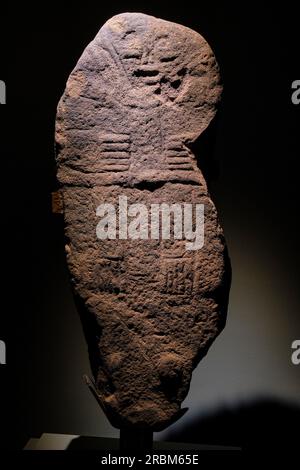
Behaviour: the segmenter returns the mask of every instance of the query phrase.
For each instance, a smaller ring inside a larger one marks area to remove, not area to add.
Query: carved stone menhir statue
[[[188,391],[192,372],[225,324],[229,287],[230,271],[223,234],[218,222],[216,210],[208,194],[206,183],[189,146],[206,128],[214,116],[221,93],[218,66],[209,45],[198,33],[183,26],[142,14],[126,13],[115,16],[106,23],[85,50],[69,78],[57,111],[56,132],[58,174],[64,205],[67,261],[88,344],[95,394],[111,423],[118,428],[131,427],[158,431],[175,421],[186,411],[180,406]],[[174,206],[183,210],[181,222],[188,223],[184,210],[191,205],[204,208],[204,242],[187,246],[201,212],[192,212],[190,230],[180,229],[174,212],[162,222],[163,211]],[[160,218],[151,217],[159,207]],[[164,226],[169,220],[170,238]]]

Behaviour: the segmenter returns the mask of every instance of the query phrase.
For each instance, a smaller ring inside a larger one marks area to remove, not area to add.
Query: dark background
[[[1,435],[0,448],[20,449],[30,437],[46,432],[110,436],[116,435],[82,383],[81,374],[89,372],[85,343],[73,301],[64,258],[63,224],[60,217],[52,215],[50,194],[56,187],[53,137],[56,107],[68,76],[84,49],[107,19],[123,11],[139,11],[189,26],[202,34],[215,52],[220,68],[224,85],[223,99],[217,119],[197,147],[225,233],[232,263],[233,278],[227,327],[195,372],[187,402],[190,409],[186,417],[156,438],[161,439],[252,447],[274,445],[296,445],[297,436],[293,427],[300,422],[300,366],[291,365],[291,342],[300,338],[299,251],[299,175],[298,171],[300,106],[291,103],[291,82],[299,78],[299,19],[293,3],[285,2],[280,6],[259,2],[182,2],[178,4],[166,2],[27,2],[21,5],[1,6],[1,44],[0,78],[7,84],[7,104],[0,107],[1,129],[1,186],[2,256],[0,338],[7,344],[7,366],[0,366],[0,429]]]

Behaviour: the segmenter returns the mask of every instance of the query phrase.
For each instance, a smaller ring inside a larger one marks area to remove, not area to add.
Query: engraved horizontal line
[[[83,172],[82,170],[78,170],[66,165],[66,168],[72,172],[70,176],[60,177],[64,186],[72,188],[89,188],[93,186],[98,187],[106,187],[112,185],[111,180],[100,181],[97,177],[102,175],[101,171],[97,172]],[[203,183],[194,179],[196,174],[194,172],[190,172],[193,174],[188,176],[184,171],[184,179],[178,179],[178,174],[175,176],[171,170],[167,180],[163,179],[159,180],[163,185],[167,184],[186,185],[190,186],[190,185],[203,188]],[[128,182],[125,180],[118,181],[114,180],[113,184],[122,188],[128,188]],[[92,183],[88,180],[82,180],[78,183],[72,179],[75,175],[76,178],[81,177],[89,177],[96,178]],[[136,185],[130,185],[130,187],[136,187]],[[206,193],[203,195],[206,197]],[[204,189],[206,190],[206,186]]]
[[[123,160],[119,161],[115,160],[100,160],[102,161],[97,163],[97,167],[102,168],[100,167],[107,166],[129,166],[131,162],[128,159],[127,161]]]
[[[174,158],[178,157],[182,159],[185,158],[190,158],[190,154],[186,152],[187,153],[183,153],[173,152],[175,153],[170,152],[166,152],[166,157],[169,158],[167,157],[172,158]]]
[[[175,166],[169,166],[165,169],[171,170],[169,171],[180,170],[185,171],[192,170],[194,169],[190,166],[186,167],[182,166],[177,166],[173,165]]]
[[[97,164],[97,168],[103,168],[101,167],[111,166],[120,167],[129,166],[130,164],[130,162],[126,162],[122,161],[123,162],[109,161],[102,161]]]
[[[185,149],[167,148],[169,147],[165,148],[165,152],[168,154],[173,155],[183,156],[186,155],[190,155],[190,152],[186,149]]]
[[[190,161],[186,162],[182,161],[183,162],[177,161],[167,161],[166,164],[171,167],[176,166],[188,166],[192,167],[192,165]]]
[[[129,169],[129,165],[128,167],[109,167],[105,168],[105,167],[97,169],[97,173],[108,172],[123,172],[128,170]]]
[[[120,151],[110,152],[106,151],[108,152],[101,152],[102,156],[103,154],[103,159],[121,159],[119,160],[126,159],[130,159],[130,155],[126,152]],[[101,155],[100,156],[101,158]]]
[[[127,163],[121,164],[118,163],[114,165],[106,164],[105,162],[102,166],[101,163],[97,163],[97,166],[92,168],[88,168],[76,167],[72,165],[66,165],[66,168],[79,174],[87,176],[97,176],[97,174],[100,174],[104,172],[118,172],[125,171],[129,170],[130,164]]]
[[[179,147],[175,145],[174,146],[170,145],[171,146],[166,146],[166,150],[171,151],[182,152],[186,153],[187,151],[187,149],[185,148]]]
[[[130,142],[130,135],[128,134],[104,134],[106,135],[100,134],[98,139],[104,143],[121,143]]]
[[[189,157],[173,156],[169,156],[169,155],[166,157],[169,163],[175,163],[173,164],[180,163],[191,164],[190,158]]]
[[[130,148],[130,143],[124,142],[114,142],[110,143],[101,143],[100,146],[100,150],[103,151],[113,151],[111,152],[118,151],[125,151]]]
[[[173,171],[177,170],[186,171],[192,171],[192,168],[190,167],[171,167],[173,168],[168,168],[168,170]]]

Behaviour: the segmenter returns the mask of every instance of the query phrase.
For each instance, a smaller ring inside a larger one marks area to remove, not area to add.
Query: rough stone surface
[[[134,426],[160,430],[182,415],[181,403],[188,392],[192,371],[224,326],[229,288],[226,251],[222,230],[219,226],[215,207],[208,194],[206,183],[190,146],[206,128],[215,114],[221,91],[217,62],[209,46],[199,34],[183,26],[141,14],[126,13],[114,17],[107,22],[88,46],[70,76],[58,107],[56,129],[58,176],[63,193],[67,260],[87,340],[97,396],[111,423],[118,427]],[[120,195],[128,197],[128,203],[205,203],[205,241],[202,250],[186,251],[185,240],[99,240],[96,235],[97,218],[96,209],[101,202],[117,204]]]

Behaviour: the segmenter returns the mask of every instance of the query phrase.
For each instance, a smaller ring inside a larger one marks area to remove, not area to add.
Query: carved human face
[[[138,88],[142,88],[146,95],[153,94],[158,97],[163,96],[168,98],[172,101],[176,99],[182,87],[186,72],[185,60],[179,50],[174,51],[174,42],[179,39],[171,31],[165,32],[151,28],[147,33],[140,34],[140,24],[134,26],[125,21],[117,20],[110,24],[111,35],[115,42],[114,49],[123,67],[132,86]]]

